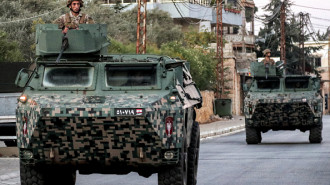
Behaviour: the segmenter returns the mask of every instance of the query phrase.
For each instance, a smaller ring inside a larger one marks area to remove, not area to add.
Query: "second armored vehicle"
[[[279,66],[271,65],[265,65],[262,63],[253,62],[251,66],[252,83],[251,83],[247,94],[244,101],[244,106],[246,133],[246,142],[249,144],[256,144],[261,142],[262,138],[261,133],[264,133],[270,130],[294,130],[298,129],[304,132],[309,130],[310,133],[309,138],[310,143],[320,143],[322,140],[322,118],[323,106],[320,88],[320,77],[316,76],[296,75],[283,75],[283,69],[281,70]]]

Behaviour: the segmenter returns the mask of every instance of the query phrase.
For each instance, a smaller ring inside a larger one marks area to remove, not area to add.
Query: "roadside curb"
[[[245,128],[245,124],[240,125],[236,126],[235,126],[222,129],[209,131],[203,132],[200,133],[200,137],[203,138],[205,138],[210,137],[223,135],[235,132],[241,130],[243,131]]]

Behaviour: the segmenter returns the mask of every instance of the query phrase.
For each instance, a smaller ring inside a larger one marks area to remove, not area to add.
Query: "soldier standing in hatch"
[[[70,12],[60,16],[54,23],[59,25],[59,29],[60,29],[64,30],[62,31],[65,35],[67,33],[69,29],[77,29],[79,28],[79,24],[94,24],[94,20],[88,15],[80,12],[82,7],[83,7],[83,0],[68,0],[67,3],[67,7],[70,8]]]
[[[263,52],[263,53],[265,57],[266,58],[261,61],[262,63],[263,61],[264,65],[268,64],[273,65],[275,64],[275,61],[269,57],[271,57],[271,51],[269,49],[265,49]]]

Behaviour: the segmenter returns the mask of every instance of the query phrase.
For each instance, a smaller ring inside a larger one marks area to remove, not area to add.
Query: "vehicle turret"
[[[269,77],[282,76],[283,74],[283,69],[284,65],[282,61],[279,61],[274,64],[276,65],[265,64],[262,62],[252,62],[250,68],[251,72],[251,76],[254,77]]]
[[[63,44],[68,44],[63,53],[63,58],[73,58],[75,57],[82,58],[82,56],[87,57],[98,57],[101,55],[107,55],[107,47],[109,44],[108,40],[107,40],[106,25],[102,24],[84,24],[80,25],[78,30],[70,30],[65,36],[62,32],[62,30],[58,29],[58,26],[54,24],[41,24],[37,25],[36,34],[36,56],[44,58],[52,58],[57,57],[63,48]]]

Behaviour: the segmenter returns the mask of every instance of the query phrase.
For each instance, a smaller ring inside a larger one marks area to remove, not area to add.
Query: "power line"
[[[311,18],[325,21],[330,21],[330,19],[328,19],[316,17],[311,16]]]
[[[315,35],[316,33],[310,18],[309,14],[307,14],[307,18],[305,24],[308,26],[306,26],[308,31],[310,34],[314,42],[316,42],[316,44],[320,45],[319,41],[315,38]],[[311,28],[312,32],[310,31],[309,27]]]
[[[330,9],[320,8],[313,7],[301,5],[293,4],[291,4],[295,6],[307,8],[319,10],[330,11]]]
[[[66,7],[61,7],[52,11],[46,13],[31,17],[22,19],[9,21],[5,22],[0,22],[0,24],[5,24],[19,22],[28,20],[33,19],[47,15],[57,11],[61,9],[67,7],[65,6]]]
[[[316,26],[328,28],[330,26],[327,26],[319,24],[311,23],[311,24]]]
[[[177,11],[180,15],[187,23],[192,24],[200,24],[198,23],[192,22],[187,19],[183,16],[181,12],[177,6],[174,0],[172,0],[173,3]]]
[[[191,8],[189,4],[187,4],[184,0],[181,4],[191,11],[195,12],[199,12],[201,8],[202,7],[200,7],[196,9],[192,7]]]
[[[182,19],[184,19],[187,23],[192,24],[196,24],[196,25],[201,23],[204,19],[205,21],[205,16],[206,18],[208,12],[209,11],[205,10],[204,16],[199,19],[201,20],[197,22],[193,22],[184,17],[182,13],[183,12],[179,6],[177,6],[176,2],[173,0],[172,1],[177,11],[180,15]],[[192,11],[197,12],[197,11],[193,10],[195,8],[189,8],[189,4],[186,3],[186,2],[184,2],[180,4],[183,4],[183,6]],[[195,4],[202,6],[204,6],[202,7],[197,8],[200,10],[199,12],[198,10],[199,13],[201,10],[203,7],[205,7],[203,8],[210,8],[212,7],[207,7],[202,5],[198,3]],[[228,21],[227,19],[226,21]]]
[[[275,8],[273,15],[272,15],[268,17],[267,17],[264,19],[256,15],[255,14],[255,18],[260,20],[264,22],[265,23],[271,22],[272,21],[277,18],[278,18],[281,8],[282,4],[280,5],[279,6]]]

